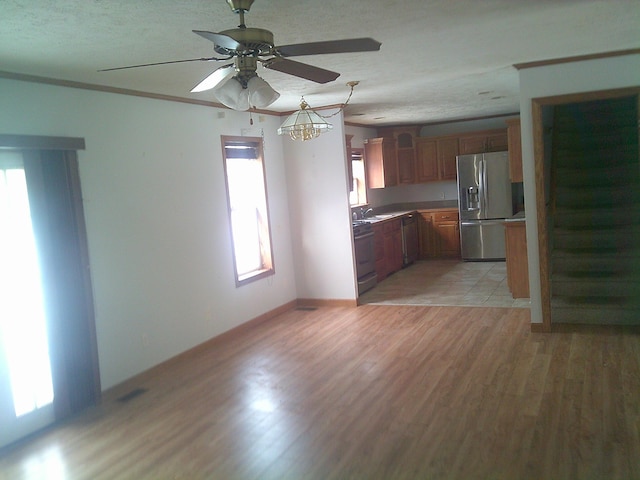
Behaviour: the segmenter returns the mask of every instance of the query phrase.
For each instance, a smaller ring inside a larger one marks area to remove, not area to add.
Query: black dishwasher
[[[419,248],[418,231],[417,214],[408,214],[402,217],[402,240],[403,262],[403,266],[408,266],[417,260]]]

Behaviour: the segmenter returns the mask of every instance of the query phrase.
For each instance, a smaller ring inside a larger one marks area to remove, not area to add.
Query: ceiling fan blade
[[[127,69],[143,67],[161,65],[180,63],[199,61],[224,61],[229,60],[229,58],[224,58],[224,59],[213,57],[209,57],[207,58],[199,58],[170,61],[152,63],[135,65],[121,67],[117,67],[105,69],[98,70],[98,72],[103,72],[110,71]]]
[[[284,57],[295,56],[323,54],[338,53],[363,52],[368,51],[379,51],[381,43],[371,38],[355,38],[349,39],[306,43],[286,45],[274,47],[278,54]]]
[[[233,68],[234,64],[232,63],[219,68],[214,71],[192,89],[190,93],[196,93],[212,89],[220,85],[222,82],[235,73],[235,69]]]
[[[228,36],[223,34],[205,31],[193,30],[193,32],[212,42],[217,46],[223,47],[228,50],[236,50],[242,45],[232,38]]]
[[[263,62],[264,67],[278,71],[323,84],[335,80],[340,74],[335,72],[306,64],[277,57]]]

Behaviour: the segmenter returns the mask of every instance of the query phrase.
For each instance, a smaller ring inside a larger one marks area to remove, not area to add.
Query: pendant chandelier
[[[336,115],[342,111],[348,103],[353,93],[353,88],[360,82],[356,81],[352,81],[347,83],[351,90],[347,99],[342,105],[339,110],[331,115],[324,117],[309,107],[309,106],[302,96],[299,110],[291,114],[282,124],[277,130],[278,135],[289,135],[291,139],[305,141],[316,138],[322,133],[327,132],[333,128],[333,125],[326,121],[325,119]]]
[[[291,139],[305,141],[316,138],[322,133],[328,131],[334,127],[329,123],[316,112],[310,108],[306,101],[302,98],[300,105],[300,109],[289,116],[277,131],[278,135],[283,135],[288,134]]]

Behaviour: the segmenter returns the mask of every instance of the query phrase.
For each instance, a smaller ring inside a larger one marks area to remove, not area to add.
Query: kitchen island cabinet
[[[521,129],[520,118],[506,120],[507,125],[508,139],[509,165],[509,175],[512,183],[523,182],[522,150],[521,143]]]
[[[508,286],[513,298],[529,298],[528,253],[527,255],[526,227],[525,220],[519,221],[507,221],[504,223],[505,227],[505,242],[506,258],[507,278]]]

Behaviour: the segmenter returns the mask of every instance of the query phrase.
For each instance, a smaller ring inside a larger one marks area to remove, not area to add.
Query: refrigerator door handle
[[[488,192],[489,188],[486,161],[484,156],[481,161],[482,193],[481,191],[482,199],[482,209],[486,217],[486,213],[488,210]]]

